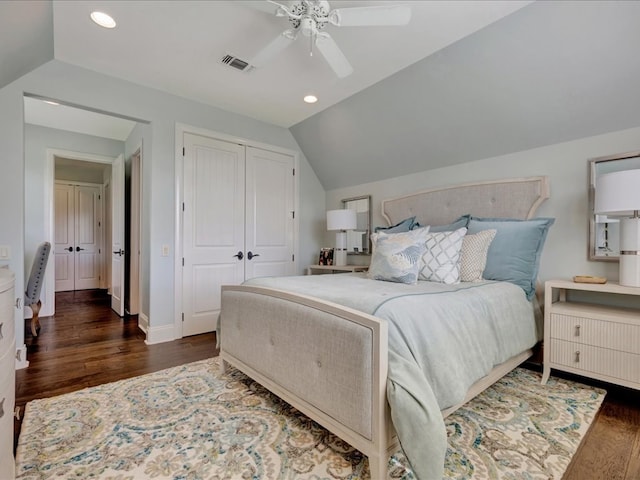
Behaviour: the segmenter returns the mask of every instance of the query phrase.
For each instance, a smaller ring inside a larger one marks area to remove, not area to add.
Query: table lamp
[[[332,231],[336,231],[336,237],[334,255],[334,265],[339,266],[347,265],[346,236],[346,231],[349,230],[355,229],[357,225],[356,210],[344,209],[339,209],[337,210],[331,210],[326,212],[327,222],[327,230]]]
[[[625,286],[640,287],[640,219],[639,215],[640,205],[640,169],[634,169],[609,173],[598,176],[596,181],[594,213],[616,217],[621,217],[620,224],[619,284]]]

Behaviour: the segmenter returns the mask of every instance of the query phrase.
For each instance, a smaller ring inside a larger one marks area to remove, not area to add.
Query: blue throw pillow
[[[403,220],[395,225],[387,227],[376,227],[374,231],[376,233],[380,232],[387,233],[402,233],[407,232],[415,228],[415,216]]]
[[[484,230],[495,229],[496,234],[489,248],[483,278],[490,280],[507,281],[522,287],[528,299],[533,299],[541,254],[548,230],[556,219],[550,218],[537,218],[529,220],[525,220],[498,218],[481,218],[471,216],[468,227],[468,234],[474,234]]]
[[[439,232],[445,232],[454,231],[464,227],[467,227],[471,216],[467,214],[460,217],[453,222],[449,224],[443,225],[430,225],[430,233]]]

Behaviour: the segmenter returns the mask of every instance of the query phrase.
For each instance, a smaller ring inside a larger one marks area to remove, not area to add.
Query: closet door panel
[[[294,204],[294,158],[291,156],[247,146],[246,173],[246,245],[247,255],[245,273],[247,279],[262,276],[292,275],[294,264],[293,258],[294,246],[294,220],[293,216]]]
[[[54,251],[55,271],[55,292],[74,290],[75,255],[74,250],[75,246],[74,242],[75,228],[74,187],[71,185],[56,184],[54,195],[54,209],[55,243]]]
[[[216,321],[220,308],[220,286],[224,284],[238,284],[244,280],[244,254],[237,256],[239,252],[244,252],[244,146],[196,135],[185,134],[185,155],[183,165],[184,187],[183,240],[183,307],[184,313],[183,336],[192,335],[215,330]]]
[[[98,223],[100,218],[99,199],[99,188],[91,186],[77,186],[75,192],[76,211],[75,260],[75,290],[99,288],[100,275],[99,248],[100,244]]]

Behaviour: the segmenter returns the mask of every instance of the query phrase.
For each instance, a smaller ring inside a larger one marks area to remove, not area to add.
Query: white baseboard
[[[148,334],[149,326],[149,319],[144,313],[140,312],[138,315],[138,327],[146,334]]]
[[[167,342],[174,340],[174,325],[164,325],[166,326],[152,327],[148,327],[147,332],[147,337],[145,343],[148,345]]]
[[[29,366],[29,362],[27,360],[27,348],[25,344],[23,344],[22,347],[16,349],[16,355],[15,368],[16,370],[21,369],[27,368]]]

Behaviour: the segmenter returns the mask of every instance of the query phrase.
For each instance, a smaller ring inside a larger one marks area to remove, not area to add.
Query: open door
[[[123,155],[119,155],[114,161],[112,165],[111,182],[111,212],[112,216],[111,261],[111,308],[120,316],[124,316],[124,287],[125,263],[124,238],[125,234],[124,221],[125,195],[124,186],[125,176]]]

